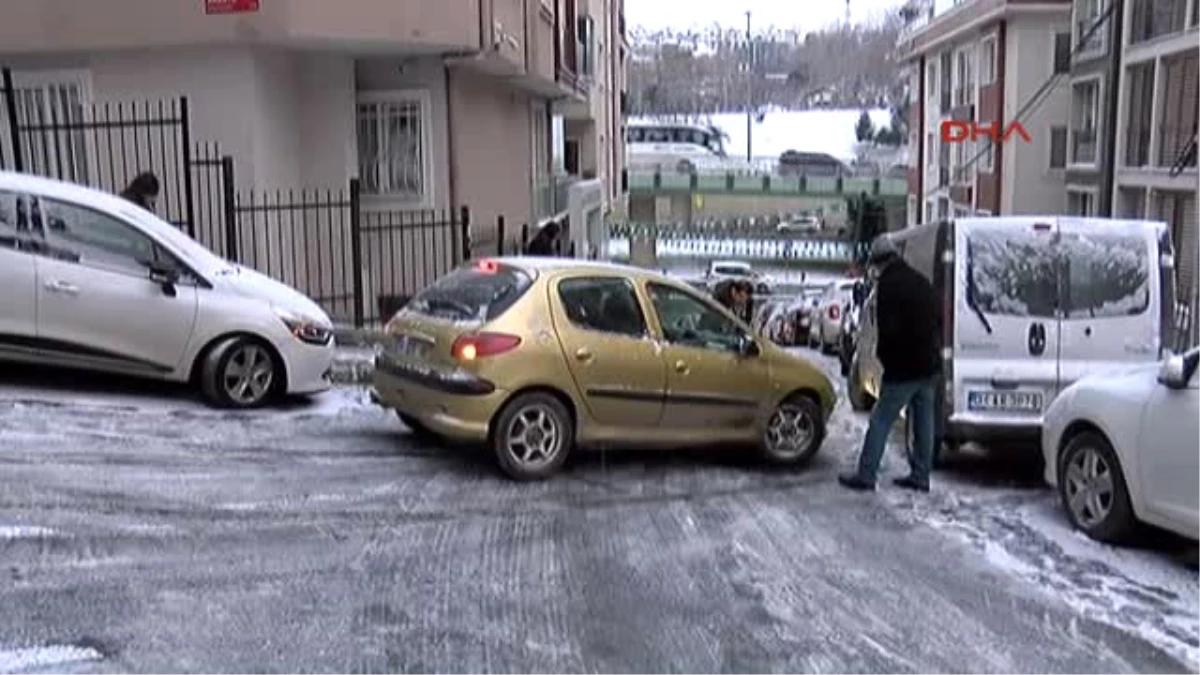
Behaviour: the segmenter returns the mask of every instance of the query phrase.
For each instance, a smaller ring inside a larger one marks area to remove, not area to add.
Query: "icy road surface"
[[[1192,546],[1168,538],[1123,551],[1096,544],[1071,532],[1027,456],[976,460],[937,476],[933,495],[916,495],[891,488],[889,478],[904,469],[893,455],[878,494],[842,491],[833,476],[856,456],[864,419],[843,408],[818,462],[805,471],[769,470],[730,453],[631,453],[576,456],[565,475],[545,483],[522,486],[499,477],[487,459],[471,451],[417,446],[394,417],[367,405],[357,389],[341,389],[281,411],[235,414],[212,411],[169,389],[9,372],[0,402],[0,672],[340,671],[1037,672],[1195,672],[1198,666],[1198,587]],[[835,374],[834,362],[804,351]]]

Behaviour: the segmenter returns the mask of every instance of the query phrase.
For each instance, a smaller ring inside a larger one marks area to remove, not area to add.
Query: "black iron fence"
[[[151,171],[161,182],[157,208],[164,218],[193,235],[195,230],[192,176],[193,162],[187,98],[94,104],[84,103],[82,92],[66,87],[25,86],[15,78],[11,70],[5,68],[0,75],[0,168],[58,179],[113,192],[121,192],[140,172]]]

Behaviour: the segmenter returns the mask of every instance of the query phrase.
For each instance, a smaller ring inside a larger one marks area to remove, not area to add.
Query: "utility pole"
[[[753,106],[753,67],[754,53],[751,35],[751,13],[748,9],[745,13],[746,17],[746,34],[747,58],[746,62],[747,90],[746,112],[747,138],[747,163],[752,162],[752,128]]]

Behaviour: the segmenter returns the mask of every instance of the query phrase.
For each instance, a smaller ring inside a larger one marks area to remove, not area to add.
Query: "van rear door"
[[[1145,221],[1125,221],[1089,218],[1059,218],[1059,230],[1061,307],[1059,375],[1059,387],[1064,388],[1086,374],[1138,362],[1158,360],[1162,336],[1160,332],[1161,292],[1160,276],[1162,272],[1157,255],[1159,226]]]
[[[955,268],[952,391],[952,422],[963,425],[1024,430],[1041,423],[1042,413],[1058,390],[1058,267],[1055,240],[1058,228],[1052,219],[1030,217],[958,218],[955,229]]]

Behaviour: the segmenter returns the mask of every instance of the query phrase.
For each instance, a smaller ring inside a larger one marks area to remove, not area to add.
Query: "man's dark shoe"
[[[930,486],[928,482],[922,482],[911,476],[907,476],[895,479],[893,482],[896,486],[925,493],[930,492]]]
[[[844,474],[838,476],[838,482],[844,487],[858,491],[871,491],[875,490],[875,483],[864,480],[855,474]]]

